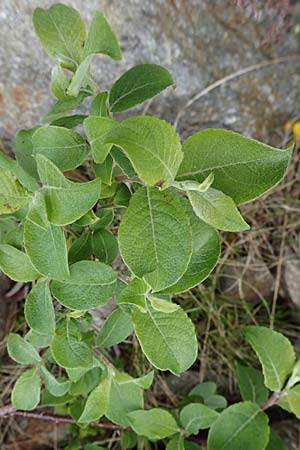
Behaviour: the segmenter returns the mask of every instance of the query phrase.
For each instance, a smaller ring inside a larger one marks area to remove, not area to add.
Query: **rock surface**
[[[137,63],[150,62],[164,65],[171,71],[177,84],[176,91],[171,89],[162,96],[153,100],[148,111],[173,121],[181,108],[191,97],[216,80],[248,66],[275,58],[299,54],[299,35],[292,31],[293,24],[299,23],[300,5],[296,1],[291,7],[286,0],[276,0],[256,10],[255,3],[264,5],[264,2],[228,0],[129,0],[88,0],[68,0],[67,3],[80,10],[85,20],[90,23],[93,12],[101,8],[118,36],[123,50],[123,60],[119,62],[110,61],[105,57],[97,57],[93,67],[93,73],[101,88],[107,88],[126,69]],[[185,135],[200,128],[215,126],[223,126],[271,142],[278,142],[276,127],[283,127],[285,120],[299,113],[300,75],[300,56],[299,59],[253,71],[222,86],[193,104],[180,121],[179,130]],[[46,7],[55,2],[47,0],[2,0],[0,6],[0,137],[12,140],[17,129],[32,126],[47,112],[52,101],[49,94],[50,73],[52,62],[41,47],[34,33],[31,22],[32,10],[38,6]]]

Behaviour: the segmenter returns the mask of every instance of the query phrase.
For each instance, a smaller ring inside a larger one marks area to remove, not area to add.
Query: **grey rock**
[[[283,275],[284,277],[284,283],[285,289],[289,297],[296,306],[300,307],[300,255],[297,255],[291,248],[287,247],[285,252],[284,269]]]
[[[251,7],[238,8],[236,0],[138,0],[88,0],[70,0],[66,2],[78,9],[89,24],[94,11],[101,8],[118,36],[123,50],[123,60],[119,62],[111,61],[105,56],[96,57],[93,66],[93,74],[102,89],[109,88],[114,80],[125,70],[138,63],[151,62],[165,65],[172,73],[177,85],[176,91],[171,89],[152,101],[148,113],[154,113],[173,122],[178,112],[189,99],[214,81],[243,68],[272,58],[298,54],[299,48],[299,37],[291,31],[293,22],[299,21],[300,9],[298,1],[291,7],[281,0],[276,0],[254,14]],[[300,77],[300,59],[254,71],[225,84],[193,104],[186,112],[179,124],[179,130],[184,136],[199,129],[212,126],[223,126],[271,142],[279,143],[275,130],[299,111]],[[0,6],[0,136],[11,140],[17,129],[34,126],[46,112],[53,101],[49,94],[50,73],[52,62],[41,47],[32,27],[31,16],[33,9],[38,6],[46,7],[55,2],[47,0],[2,0]],[[280,18],[282,26],[278,35],[278,30],[272,35],[273,26]]]

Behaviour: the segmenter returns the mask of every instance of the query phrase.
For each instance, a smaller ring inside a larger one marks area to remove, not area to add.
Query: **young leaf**
[[[26,298],[24,312],[26,321],[31,329],[40,334],[45,335],[53,335],[55,331],[55,314],[51,296],[49,288],[49,281],[44,279],[39,281],[32,289]]]
[[[236,363],[236,373],[238,384],[242,399],[245,401],[249,400],[256,404],[260,405],[266,402],[268,398],[268,391],[264,385],[264,379],[262,373],[258,370],[252,367]]]
[[[176,284],[173,285],[163,291],[165,293],[181,293],[199,284],[205,280],[214,268],[219,258],[220,252],[220,241],[219,236],[215,229],[201,220],[197,217],[187,199],[182,199],[182,204],[188,217],[189,217],[192,231],[192,256],[185,272]]]
[[[93,155],[94,161],[99,164],[104,162],[111,149],[112,145],[111,143],[104,143],[106,137],[109,133],[111,129],[115,128],[115,123],[110,117],[91,116],[84,120],[84,129],[91,147]]]
[[[40,274],[34,268],[26,254],[12,246],[7,244],[2,244],[0,247],[0,269],[10,278],[15,281],[26,282],[33,281],[39,278]]]
[[[8,339],[7,346],[8,354],[12,359],[20,364],[26,365],[29,364],[36,364],[42,361],[38,353],[36,350],[30,343],[26,341],[19,335],[14,333],[10,333]]]
[[[137,277],[144,278],[154,291],[162,290],[177,282],[187,268],[192,252],[191,232],[189,220],[184,211],[175,193],[171,191],[160,191],[156,189],[140,188],[132,197],[129,206],[123,216],[119,230],[119,239],[120,251],[125,263]]]
[[[19,410],[34,410],[39,403],[40,399],[41,381],[40,377],[36,368],[32,368],[25,371],[17,380],[14,386],[12,393],[12,403],[15,408]]]
[[[197,435],[199,432],[199,430],[210,428],[219,416],[217,412],[200,403],[191,403],[183,408],[180,414],[180,421],[183,426],[188,434],[193,434]]]
[[[0,166],[0,214],[5,214],[12,213],[27,205],[30,198],[28,193],[25,189],[19,182],[14,174],[6,170],[3,170]]]
[[[299,384],[295,386],[287,391],[287,399],[289,406],[291,410],[299,420],[300,416],[300,386]]]
[[[69,390],[70,394],[77,396],[84,395],[88,393],[94,389],[99,384],[101,376],[101,371],[100,367],[94,367],[83,374],[83,376],[77,381],[73,383],[72,384]],[[77,369],[72,369],[75,370]]]
[[[47,389],[53,396],[60,397],[66,394],[67,393],[70,386],[70,381],[59,381],[45,368],[47,367],[42,366],[41,369],[42,374],[45,381],[45,385]]]
[[[77,68],[69,85],[67,90],[67,94],[71,96],[76,97],[79,95],[81,88],[84,88],[89,82],[90,65],[92,60],[93,55],[89,55],[83,60]]]
[[[125,430],[121,432],[121,448],[126,450],[129,449],[136,447],[137,441],[137,435],[133,431],[129,431]]]
[[[95,204],[100,196],[101,182],[98,178],[88,182],[80,183],[75,183],[67,180],[55,165],[46,157],[38,154],[36,157],[38,171],[40,179],[43,184],[43,189],[49,221],[56,225],[66,225],[74,222],[88,212]]]
[[[70,83],[63,69],[59,64],[52,69],[51,78],[51,85],[50,89],[53,96],[54,96],[58,99],[63,101],[66,100],[67,90]]]
[[[217,387],[216,383],[212,382],[204,382],[197,385],[190,391],[189,395],[192,396],[199,396],[203,398],[203,400],[205,400],[212,396],[216,394],[217,388]]]
[[[221,413],[210,429],[208,437],[208,450],[238,450],[242,449],[253,450],[264,450],[269,440],[269,434],[268,417],[257,405],[250,402],[243,402],[232,405]]]
[[[172,302],[152,295],[148,295],[148,299],[150,303],[152,308],[157,311],[159,311],[165,313],[171,313],[179,309],[181,307],[180,306]]]
[[[287,377],[292,371],[295,361],[295,354],[292,346],[288,339],[283,335],[268,328],[255,326],[248,326],[244,328],[245,337],[256,353],[262,366],[265,383],[265,386],[272,391],[280,391]]]
[[[176,433],[180,430],[173,416],[167,411],[163,409],[159,408],[154,408],[149,410],[139,410],[131,412],[127,416],[129,420],[131,426],[135,432],[139,435],[145,436],[149,439],[154,440],[159,439],[163,439]]]
[[[154,371],[150,371],[149,373],[141,377],[137,378],[133,378],[126,373],[121,372],[117,372],[115,378],[118,384],[121,385],[131,383],[133,383],[143,389],[148,389],[151,385],[153,383],[154,375]]]
[[[108,117],[109,113],[107,107],[108,92],[102,92],[98,94],[97,95],[93,100],[90,107],[90,115],[104,117]]]
[[[130,204],[129,203],[131,197],[131,193],[129,189],[126,184],[122,183],[123,184],[119,184],[117,188],[116,193],[113,200],[113,204],[117,206],[121,206],[126,207]]]
[[[119,343],[126,339],[133,331],[133,326],[131,320],[130,315],[123,310],[119,307],[111,313],[105,321],[97,337],[96,343],[98,347],[106,348],[110,347]]]
[[[51,344],[51,351],[55,360],[61,367],[74,369],[83,367],[87,369],[93,367],[93,356],[91,350],[85,343],[80,341],[69,320],[68,320],[57,329]]]
[[[120,384],[113,378],[110,393],[108,407],[105,416],[111,421],[117,424],[126,426],[130,426],[127,414],[132,411],[138,410],[144,407],[143,395],[143,391],[138,385],[134,383]]]
[[[27,253],[33,266],[42,274],[46,277],[59,280],[63,280],[69,277],[69,271],[67,257],[67,249],[63,229],[50,223],[47,217],[45,202],[43,196],[37,195],[25,221],[24,228],[24,242]]]
[[[100,164],[93,163],[93,169],[96,176],[99,177],[104,184],[111,185],[112,183],[113,162],[113,160],[109,153],[104,162]]]
[[[178,433],[179,434],[177,434],[171,438],[166,447],[166,450],[185,450],[184,441],[184,439],[182,435]]]
[[[74,70],[81,61],[83,57],[83,48],[86,37],[85,26],[78,12],[71,7],[63,4],[54,4],[49,9],[35,8],[33,15],[33,23],[35,31],[42,45],[50,56],[62,64],[63,66]]]
[[[111,233],[103,229],[101,229],[94,232],[92,237],[92,241],[93,253],[96,257],[100,261],[106,264],[112,264],[112,263],[118,255],[119,251],[118,244],[118,240]]]
[[[110,152],[115,162],[119,167],[123,173],[125,175],[129,178],[134,178],[136,175],[136,173],[132,166],[131,162],[129,160],[124,154],[122,150],[115,146],[113,146]]]
[[[90,394],[88,398],[83,411],[78,421],[80,423],[87,423],[98,420],[105,414],[107,409],[111,386],[111,378],[108,374],[100,383]]]
[[[198,346],[194,327],[191,321],[181,308],[172,313],[164,313],[156,311],[148,306],[147,313],[143,313],[139,308],[134,308],[132,316],[132,320],[137,337],[144,353],[151,363],[157,368],[163,370],[169,370],[177,375],[186,370],[193,364],[197,356]]]
[[[122,56],[120,48],[116,37],[102,13],[97,11],[94,16],[89,31],[84,48],[84,56],[86,57],[92,54],[105,54],[113,59],[120,60]]]
[[[63,282],[55,281],[52,283],[51,288],[52,293],[59,302],[66,307],[75,310],[88,310],[104,304],[111,298],[114,292],[116,283],[117,275],[112,269],[112,268],[100,262],[94,261],[80,261],[70,266],[70,277]]]
[[[127,119],[121,122],[112,122],[111,130],[107,133],[104,139],[104,144],[113,144],[122,148],[124,152],[131,162],[140,179],[148,186],[154,186],[158,184],[164,189],[171,185],[173,182],[183,157],[180,141],[175,129],[169,123],[155,117],[145,116],[135,116]]]
[[[69,259],[69,264],[72,264],[78,261],[83,260],[88,260],[92,254],[93,253],[92,244],[92,234],[90,233],[83,233],[80,237],[73,242],[70,248],[68,257]]]
[[[16,151],[15,152],[17,161],[22,168],[30,175],[35,178],[38,177],[35,160],[33,157],[33,151],[32,136],[39,127],[37,126],[33,128],[21,130],[17,132],[15,142]]]
[[[279,150],[231,131],[220,129],[207,129],[196,133],[188,138],[183,144],[184,158],[177,176],[177,180],[195,180],[201,183],[210,172],[214,172],[214,187],[232,198],[237,205],[256,198],[261,195],[279,182],[285,174],[291,154],[291,149]]]
[[[226,398],[221,395],[211,395],[204,400],[204,404],[211,409],[216,410],[222,410],[226,408],[227,406],[227,402]]]
[[[117,304],[129,304],[134,305],[140,308],[144,312],[146,312],[146,294],[149,289],[148,285],[143,281],[135,277],[121,292],[117,299]]]
[[[158,94],[169,86],[174,85],[174,82],[170,73],[164,68],[158,65],[152,64],[142,64],[133,67],[122,75],[114,84],[110,92],[109,98],[110,108],[112,112],[120,112],[131,108]]]
[[[33,151],[33,155],[41,154],[49,159],[62,171],[70,170],[76,168],[87,158],[89,152],[89,148],[86,142],[81,135],[69,129],[57,126],[48,125],[48,126],[38,128],[32,135]]]
[[[25,336],[26,341],[33,345],[35,347],[40,348],[44,348],[49,346],[52,340],[53,336],[54,335],[51,335],[41,334],[31,329]]]
[[[236,232],[250,229],[249,225],[245,222],[234,203],[233,200],[222,192],[210,187],[206,192],[188,191],[187,194],[194,211],[197,216],[205,222],[214,227],[226,231]]]
[[[87,116],[82,114],[76,114],[72,115],[59,118],[50,123],[50,125],[57,126],[70,129],[74,128],[79,125],[81,125]]]
[[[52,125],[57,125],[54,122],[60,119],[65,118],[66,113],[75,109],[91,94],[87,92],[82,92],[76,97],[68,97],[64,100],[59,100],[55,103],[47,114],[42,119],[42,123],[52,123]],[[58,126],[62,126],[60,123]]]

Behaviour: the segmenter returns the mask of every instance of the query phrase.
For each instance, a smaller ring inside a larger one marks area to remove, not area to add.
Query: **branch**
[[[282,394],[282,392],[274,392],[270,398],[261,406],[261,410],[264,411],[268,409],[276,404],[279,398]]]
[[[8,417],[13,416],[19,416],[27,418],[31,418],[39,420],[43,420],[57,423],[76,424],[78,423],[70,417],[63,416],[55,414],[45,413],[44,411],[38,412],[33,412],[16,410],[13,406],[10,405],[0,408],[0,418]],[[95,427],[106,429],[117,430],[130,430],[130,428],[121,425],[117,425],[110,422],[92,422],[88,425]]]

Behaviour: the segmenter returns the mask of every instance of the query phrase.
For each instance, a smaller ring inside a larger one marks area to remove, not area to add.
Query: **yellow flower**
[[[295,123],[293,127],[293,133],[295,142],[300,143],[300,121],[299,121],[295,122]]]

